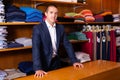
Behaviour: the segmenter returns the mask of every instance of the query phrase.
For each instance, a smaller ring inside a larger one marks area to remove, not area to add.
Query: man
[[[38,77],[42,77],[46,74],[48,73],[45,71],[48,71],[60,68],[61,67],[60,63],[60,59],[58,53],[58,49],[60,45],[61,42],[64,46],[72,63],[75,68],[78,67],[78,68],[83,67],[83,65],[77,61],[76,57],[75,56],[74,51],[72,47],[72,46],[68,40],[64,31],[64,27],[62,25],[58,24],[55,23],[57,18],[58,12],[58,10],[56,6],[54,5],[49,5],[46,9],[45,13],[46,19],[45,17],[45,21],[42,22],[38,25],[34,26],[33,31],[33,35],[32,39],[33,45],[32,52],[33,50],[33,67],[35,71],[35,75],[33,76]]]

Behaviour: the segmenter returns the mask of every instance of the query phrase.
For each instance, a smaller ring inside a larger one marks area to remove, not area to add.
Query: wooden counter
[[[63,68],[56,70],[55,70],[48,72],[49,73],[42,78],[34,78],[33,75],[21,78],[15,79],[16,80],[120,80],[120,63],[113,62],[109,61],[101,60],[96,60],[98,61],[93,61],[85,63],[84,64],[84,68],[76,69],[73,68],[73,66],[71,66]]]

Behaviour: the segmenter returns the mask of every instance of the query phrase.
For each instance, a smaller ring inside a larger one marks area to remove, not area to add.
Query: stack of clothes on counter
[[[26,13],[26,20],[24,21],[29,22],[41,22],[43,18],[43,14],[42,11],[39,10],[34,8],[28,7],[20,7],[20,9]]]

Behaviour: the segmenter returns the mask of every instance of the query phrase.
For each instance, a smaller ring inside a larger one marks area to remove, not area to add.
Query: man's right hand
[[[34,77],[42,77],[48,73],[42,70],[37,70],[35,73]]]

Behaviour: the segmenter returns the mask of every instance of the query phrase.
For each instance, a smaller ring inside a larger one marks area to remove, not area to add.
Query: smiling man
[[[32,50],[33,58],[33,67],[35,71],[35,75],[33,76],[38,77],[43,77],[46,73],[47,75],[47,71],[53,70],[56,69],[61,68],[60,59],[59,55],[58,54],[58,50],[60,46],[61,42],[63,44],[72,63],[75,68],[77,67],[79,68],[84,66],[80,63],[78,61],[75,56],[75,54],[72,46],[68,39],[67,40],[66,34],[65,34],[63,25],[57,24],[56,21],[58,14],[58,10],[56,6],[57,5],[50,4],[52,5],[48,5],[45,12],[45,16],[46,16],[45,20],[38,25],[34,26],[33,31],[33,35],[32,40],[33,46]]]

